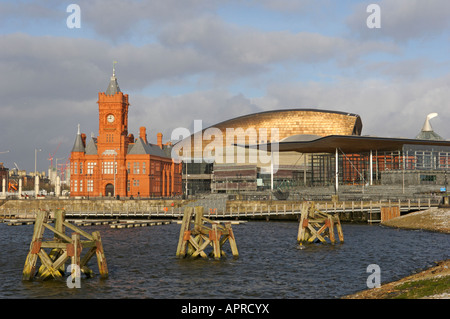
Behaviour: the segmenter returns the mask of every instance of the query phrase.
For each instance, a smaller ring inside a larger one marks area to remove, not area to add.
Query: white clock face
[[[114,115],[110,114],[107,116],[107,121],[110,123],[114,122]]]

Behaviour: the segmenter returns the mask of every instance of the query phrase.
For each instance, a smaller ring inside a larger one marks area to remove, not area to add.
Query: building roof
[[[436,113],[431,113],[427,115],[427,116],[421,131],[416,137],[416,139],[429,140],[444,140],[441,136],[434,132],[430,123],[430,120],[439,115]]]
[[[78,124],[78,130],[77,135],[75,140],[74,145],[71,152],[84,152],[85,150],[85,149],[81,135],[80,131],[80,127]]]
[[[168,157],[166,153],[159,146],[147,143],[141,138],[138,138],[134,144],[130,144],[127,153],[128,155],[145,154],[161,157]]]
[[[360,135],[362,130],[362,122],[360,116],[353,113],[307,108],[303,109],[299,108],[274,110],[244,115],[221,122],[202,130],[200,134],[197,132],[175,143],[174,148],[184,151],[178,155],[182,158],[189,158],[198,157],[197,151],[203,152],[210,143],[208,142],[214,138],[215,144],[222,143],[224,149],[233,145],[233,143],[250,145],[261,143],[267,143],[267,141],[279,141],[290,137],[294,135],[313,135],[322,137],[332,135]],[[202,138],[195,138],[197,133]]]
[[[422,131],[417,135],[416,139],[427,140],[443,140],[443,138],[439,135],[433,131]]]
[[[85,154],[88,155],[97,155],[97,139],[93,137],[87,145],[85,149]]]
[[[108,95],[113,95],[119,92],[121,92],[119,87],[117,79],[114,74],[113,75],[110,80],[110,82],[106,91],[104,92]]]
[[[401,138],[392,138],[368,136],[344,135],[329,135],[331,136],[321,137],[314,139],[303,139],[295,140],[292,138],[287,141],[283,141],[273,145],[278,145],[278,152],[294,151],[302,153],[334,153],[338,149],[345,153],[360,153],[372,151],[396,151],[401,150],[404,145],[442,146],[450,146],[450,141],[440,140],[425,140]],[[256,148],[264,150],[271,151],[271,143],[267,144],[251,145],[249,146],[234,144],[238,146],[250,148]]]

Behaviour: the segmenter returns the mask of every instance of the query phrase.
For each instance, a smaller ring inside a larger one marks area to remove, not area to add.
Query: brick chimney
[[[146,128],[144,127],[140,127],[140,138],[144,140],[143,141],[147,144],[148,143],[147,140]]]
[[[157,145],[162,149],[163,147],[162,142],[163,134],[161,133],[157,133]]]
[[[82,133],[81,136],[82,142],[84,147],[86,147],[86,134]]]

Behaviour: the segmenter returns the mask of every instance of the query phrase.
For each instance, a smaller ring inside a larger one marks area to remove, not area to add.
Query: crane
[[[61,167],[60,170],[60,174],[61,180],[65,180],[66,176],[65,176],[66,174],[66,170],[69,164],[70,160],[70,158],[67,158],[66,162],[63,164],[57,164]]]
[[[49,158],[47,159],[51,162],[50,164],[50,168],[53,168],[53,161],[54,157],[62,142],[59,142],[59,143],[56,149],[53,154],[53,155],[49,153]]]

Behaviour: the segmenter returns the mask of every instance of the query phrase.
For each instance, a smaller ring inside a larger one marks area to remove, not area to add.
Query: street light
[[[39,150],[39,152],[43,150],[41,149],[39,149],[35,148],[35,166],[34,173],[36,177],[37,169],[37,153]]]

